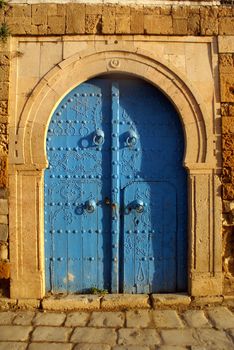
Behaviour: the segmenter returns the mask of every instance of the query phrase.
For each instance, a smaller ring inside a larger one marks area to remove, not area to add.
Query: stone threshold
[[[234,307],[234,296],[215,296],[191,297],[186,294],[179,294],[140,294],[136,295],[132,294],[119,294],[93,295],[75,294],[63,295],[65,294],[51,295],[47,296],[40,300],[36,299],[20,299],[0,298],[0,310],[19,309],[38,309],[46,311],[119,311],[135,309],[173,309],[182,310],[190,308],[203,308],[218,305],[224,305]]]

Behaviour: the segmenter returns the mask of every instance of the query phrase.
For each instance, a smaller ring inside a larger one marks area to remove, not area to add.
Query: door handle
[[[95,136],[94,134],[93,141],[95,145],[99,145],[99,146],[103,144],[104,142],[104,131],[98,128],[97,130],[96,128]]]
[[[144,206],[145,206],[143,201],[138,199],[136,200],[135,200],[131,203],[129,204],[128,209],[133,210],[133,209],[138,213],[142,213],[144,210]]]
[[[96,207],[97,206],[95,201],[92,199],[87,201],[86,201],[84,206],[85,210],[89,213],[93,213],[95,211]]]
[[[136,145],[138,140],[138,136],[135,131],[131,130],[130,130],[128,134],[128,136],[126,140],[126,144],[130,147],[132,147]]]

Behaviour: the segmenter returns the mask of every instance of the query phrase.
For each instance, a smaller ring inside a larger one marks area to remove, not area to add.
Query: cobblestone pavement
[[[58,312],[22,311],[0,311],[0,350],[125,350],[183,350],[187,349],[194,350],[225,350],[234,349],[234,314],[226,307],[220,306],[201,310],[189,309],[180,313],[174,310],[145,310],[106,312],[102,311],[90,312]]]

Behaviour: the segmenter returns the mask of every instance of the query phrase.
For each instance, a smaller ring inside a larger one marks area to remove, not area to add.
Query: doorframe
[[[216,139],[214,124],[214,119],[207,114],[205,105],[198,92],[184,76],[162,59],[132,45],[125,46],[120,44],[107,45],[103,44],[96,49],[89,49],[60,62],[43,77],[32,92],[25,105],[20,118],[15,128],[15,135],[10,135],[9,182],[9,225],[10,241],[11,285],[10,290],[11,298],[42,298],[45,294],[44,243],[44,171],[48,164],[46,153],[46,138],[48,125],[55,109],[64,96],[76,86],[87,80],[102,74],[114,73],[129,74],[147,81],[163,92],[174,105],[181,119],[184,131],[185,145],[184,165],[188,173],[188,293],[193,296],[212,295],[222,295],[222,269],[221,202],[219,174],[220,163],[214,154],[214,143]]]

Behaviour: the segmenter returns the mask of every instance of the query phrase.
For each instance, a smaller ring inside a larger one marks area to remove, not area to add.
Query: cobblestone
[[[198,336],[200,340],[204,345],[209,346],[213,346],[215,350],[233,350],[234,347],[233,342],[231,342],[227,336],[224,331],[212,329],[200,329],[198,333]]]
[[[125,319],[124,314],[121,312],[93,312],[89,323],[89,326],[98,327],[123,327]]]
[[[138,329],[130,328],[128,329],[120,329],[119,332],[119,336],[118,343],[121,345],[147,345],[151,346],[160,344],[160,339],[159,335],[156,330],[152,329]]]
[[[169,309],[149,310],[144,309],[123,311],[92,311],[42,312],[30,310],[12,310],[0,312],[0,350],[118,350],[234,350],[234,333],[233,314],[228,307],[213,306],[204,310],[188,309],[184,311],[178,311]]]
[[[35,312],[31,311],[22,311],[18,313],[13,322],[13,324],[18,325],[30,325],[35,315]]]
[[[68,314],[67,317],[65,324],[65,326],[77,327],[78,326],[86,326],[87,322],[89,318],[90,314],[86,312],[72,312]]]
[[[147,327],[152,323],[151,320],[151,312],[147,310],[136,310],[132,311],[128,311],[126,314],[126,323],[127,327],[148,328]]]
[[[157,311],[153,311],[153,318],[156,328],[180,328],[184,327],[183,324],[176,311],[172,310],[155,310]]]
[[[209,317],[214,324],[216,328],[225,329],[234,327],[234,315],[225,307],[218,307],[216,308],[208,311],[208,313]]]
[[[3,325],[5,326],[0,326],[0,341],[27,341],[30,333],[32,329],[32,327],[26,326],[11,326]]]
[[[39,326],[33,331],[32,336],[32,340],[35,341],[41,341],[60,342],[64,342],[68,341],[68,338],[71,332],[72,332],[72,328],[59,327]]]
[[[170,330],[162,330],[161,333],[163,340],[164,341],[166,345],[183,346],[189,346],[198,344],[198,342],[196,338],[196,335],[193,329],[172,329]]]
[[[29,346],[28,350],[62,350],[71,350],[73,345],[74,344],[70,344],[54,343],[48,343],[42,342],[44,343],[31,343]]]
[[[109,345],[105,344],[79,344],[75,346],[74,350],[109,350],[112,348]]]
[[[0,325],[3,325],[7,324],[6,325],[11,323],[13,319],[16,315],[15,313],[10,311],[5,311],[7,312],[1,312],[0,315]]]
[[[188,326],[196,328],[208,327],[212,327],[211,326],[209,323],[209,322],[205,316],[203,311],[201,310],[189,310],[185,312],[183,316],[186,321],[188,325]]]
[[[0,350],[26,350],[26,349],[28,345],[27,343],[17,342],[1,342],[0,345]]]
[[[38,313],[35,318],[33,322],[34,325],[59,326],[61,326],[63,323],[66,317],[66,315],[61,313]]]
[[[90,343],[90,344],[94,343],[94,342],[98,344],[102,343],[106,343],[111,345],[115,345],[117,336],[115,330],[111,329],[99,329],[92,327],[84,327],[82,328],[76,328],[71,338],[71,342],[78,343],[76,342],[85,343]]]

